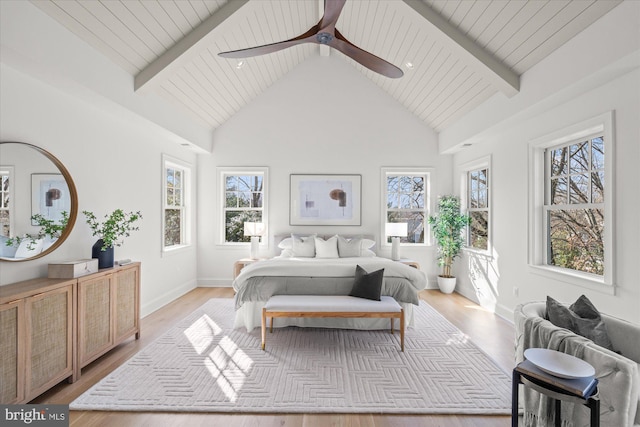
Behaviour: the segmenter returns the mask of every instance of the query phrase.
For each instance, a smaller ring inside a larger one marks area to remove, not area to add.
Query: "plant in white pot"
[[[438,204],[438,213],[434,216],[430,216],[428,221],[431,226],[438,248],[438,262],[439,266],[443,267],[442,274],[437,277],[440,290],[444,293],[451,293],[455,289],[456,279],[452,274],[452,265],[454,261],[460,254],[464,241],[462,232],[468,225],[470,221],[470,216],[460,213],[460,202],[458,197],[450,195],[439,197]]]
[[[121,246],[124,238],[129,236],[131,232],[139,229],[139,227],[134,225],[138,220],[142,219],[142,215],[140,211],[136,212],[125,212],[120,209],[116,209],[110,214],[104,216],[105,220],[100,222],[92,212],[88,211],[83,211],[87,222],[91,229],[94,236],[98,236],[99,240],[92,246],[92,258],[98,258],[99,262],[99,268],[106,268],[113,267],[114,263],[114,246]]]

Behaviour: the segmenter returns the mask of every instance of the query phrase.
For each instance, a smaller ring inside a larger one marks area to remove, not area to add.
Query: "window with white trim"
[[[530,147],[533,160],[532,176],[534,191],[534,229],[530,236],[534,248],[532,264],[550,268],[557,272],[571,274],[576,277],[606,284],[613,284],[612,243],[613,230],[612,179],[613,134],[612,130],[613,114],[608,113],[572,127],[562,135],[534,141]]]
[[[426,244],[426,222],[429,212],[430,188],[430,178],[431,170],[426,168],[405,169],[385,168],[382,171],[384,195],[383,199],[385,203],[383,215],[384,221],[390,223],[403,222],[407,223],[408,235],[400,238],[401,243],[410,244]],[[387,243],[391,240],[389,236]]]
[[[189,245],[190,227],[189,218],[190,198],[189,187],[190,189],[191,169],[187,163],[163,155],[163,210],[162,215],[163,219],[162,223],[163,227],[163,250],[168,251]]]
[[[267,221],[266,209],[267,191],[267,168],[219,168],[219,176],[221,185],[222,227],[222,243],[239,243],[250,242],[250,236],[244,236],[244,222],[251,222],[263,223],[266,231]]]
[[[484,251],[488,251],[490,247],[491,218],[490,211],[490,167],[488,159],[468,164],[464,169],[463,198],[462,205],[471,219],[470,223],[466,231],[466,248]]]
[[[0,236],[11,237],[13,218],[13,199],[12,195],[13,191],[13,167],[9,166],[0,166]]]

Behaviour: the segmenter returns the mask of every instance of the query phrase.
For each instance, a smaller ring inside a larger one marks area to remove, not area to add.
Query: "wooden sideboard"
[[[64,379],[74,382],[81,374],[81,369],[131,336],[139,339],[140,263],[135,263],[102,270],[96,273],[74,279],[57,279],[39,278],[0,287],[0,404],[12,404],[28,402]]]

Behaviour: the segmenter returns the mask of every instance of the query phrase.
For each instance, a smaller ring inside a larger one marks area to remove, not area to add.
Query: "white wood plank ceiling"
[[[354,44],[402,68],[406,73],[401,79],[390,79],[375,73],[336,51],[329,53],[347,61],[436,131],[443,129],[497,92],[512,96],[518,91],[518,77],[618,4],[618,0],[347,0],[337,25],[342,34]],[[141,91],[155,91],[213,128],[217,127],[301,62],[313,55],[323,54],[317,44],[300,45],[276,53],[246,59],[238,69],[238,60],[219,58],[216,53],[289,39],[306,31],[321,18],[324,0],[31,0],[35,5],[136,77],[136,87]]]

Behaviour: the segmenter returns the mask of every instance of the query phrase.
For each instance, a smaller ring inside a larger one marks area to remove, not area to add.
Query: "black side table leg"
[[[561,427],[562,420],[561,413],[561,401],[558,399],[554,399],[555,405],[555,427]]]
[[[514,369],[512,375],[512,420],[511,427],[518,427],[518,420],[519,416],[518,411],[519,401],[518,403],[519,391],[520,377],[520,373]]]
[[[594,399],[595,398],[590,398],[588,402],[588,405],[590,409],[591,427],[599,427],[600,425],[600,401],[598,398]]]

